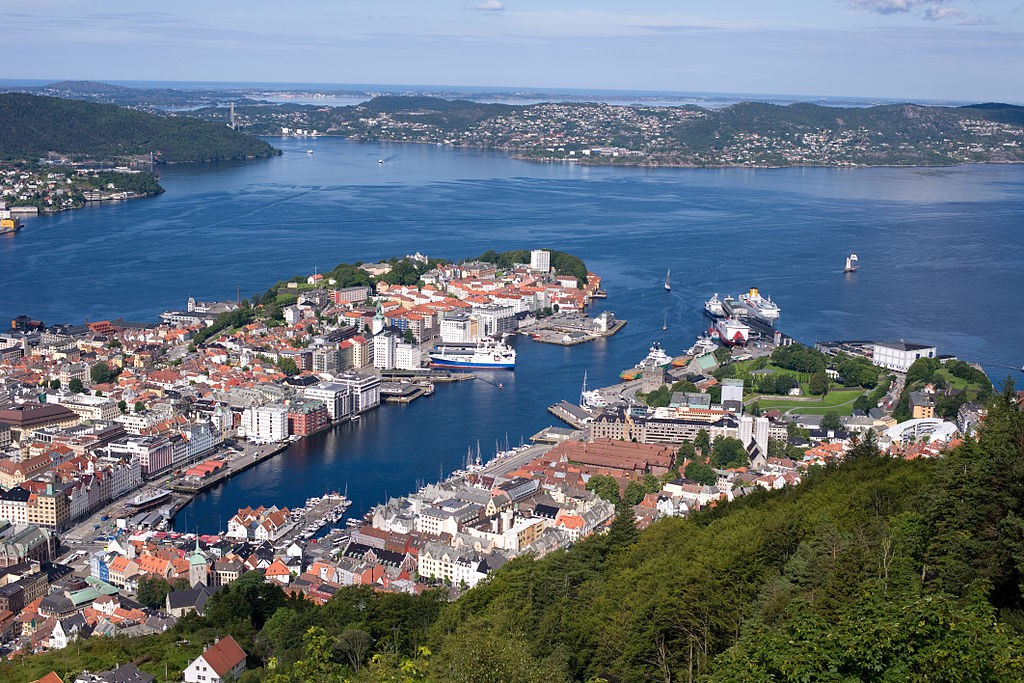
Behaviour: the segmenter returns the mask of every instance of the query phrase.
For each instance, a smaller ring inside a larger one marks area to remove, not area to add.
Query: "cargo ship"
[[[516,350],[503,343],[492,341],[483,341],[476,344],[444,344],[436,346],[429,356],[431,366],[455,369],[481,370],[496,369],[504,369],[513,370],[516,362]]]
[[[712,338],[716,338],[721,343],[727,346],[746,345],[752,329],[745,323],[735,318],[721,318],[716,322],[714,326],[710,331]]]
[[[763,297],[757,288],[751,288],[749,292],[740,296],[740,300],[747,309],[748,314],[756,319],[769,325],[773,325],[778,320],[780,313],[778,305],[773,302],[770,297]]]

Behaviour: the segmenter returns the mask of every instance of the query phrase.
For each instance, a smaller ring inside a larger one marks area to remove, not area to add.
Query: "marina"
[[[335,491],[321,496],[316,496],[308,498],[303,505],[290,510],[290,518],[294,525],[291,535],[297,538],[306,540],[314,537],[327,527],[338,524],[352,504],[347,495]]]

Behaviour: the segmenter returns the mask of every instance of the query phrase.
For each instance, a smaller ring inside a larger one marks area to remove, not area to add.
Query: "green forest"
[[[0,129],[0,160],[36,159],[53,152],[76,159],[113,160],[153,153],[159,163],[180,163],[273,156],[279,152],[265,142],[235,131],[225,126],[180,116],[161,116],[111,105],[16,93],[0,94],[0,119],[5,123]]]
[[[581,287],[585,286],[587,279],[587,269],[583,260],[576,256],[555,250],[548,250],[550,254],[550,264],[554,271],[560,275],[576,277]],[[498,253],[493,250],[489,250],[474,260],[493,263],[500,269],[509,269],[517,264],[530,263],[530,250],[512,250]]]
[[[211,597],[205,617],[188,616],[166,634],[133,640],[90,639],[63,650],[0,665],[0,680],[29,681],[52,669],[66,677],[85,668],[96,671],[130,659],[149,672],[179,671],[217,634],[232,633],[251,656],[243,681],[609,681],[1024,681],[1024,416],[1011,385],[992,400],[980,433],[939,460],[902,461],[881,456],[870,438],[855,445],[842,465],[813,471],[799,487],[750,495],[683,519],[665,519],[638,533],[628,507],[621,507],[610,531],[538,560],[526,557],[514,560],[453,603],[434,590],[419,596],[380,594],[366,588],[345,588],[323,607],[289,596],[252,573]]]

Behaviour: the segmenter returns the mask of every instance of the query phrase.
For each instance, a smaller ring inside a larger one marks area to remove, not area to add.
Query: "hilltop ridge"
[[[153,153],[157,162],[180,163],[267,157],[280,153],[267,143],[225,126],[181,116],[161,116],[111,105],[19,93],[0,94],[0,118],[5,124],[0,130],[0,160],[32,160],[52,152],[77,160],[87,159],[109,161]]]

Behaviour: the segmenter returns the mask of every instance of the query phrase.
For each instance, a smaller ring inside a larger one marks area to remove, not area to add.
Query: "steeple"
[[[372,334],[375,336],[379,334],[384,330],[385,322],[382,300],[378,299],[376,307],[376,313],[372,320]]]

